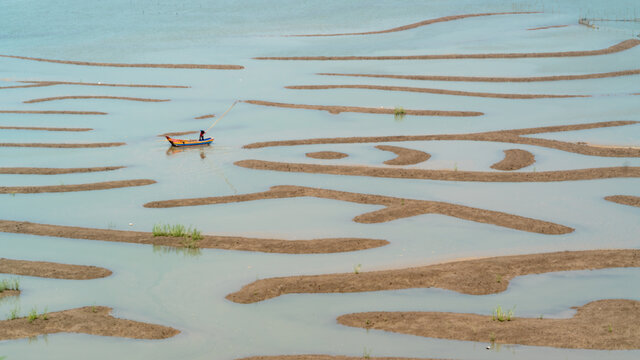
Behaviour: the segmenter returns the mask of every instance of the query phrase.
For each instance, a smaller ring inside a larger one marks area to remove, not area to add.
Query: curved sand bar
[[[17,260],[0,258],[0,273],[48,278],[76,280],[85,280],[102,278],[112,275],[111,271],[107,269],[94,266],[76,265],[37,261]]]
[[[547,29],[558,28],[562,28],[570,26],[568,25],[564,24],[566,25],[556,25],[540,27],[526,29],[529,31],[543,30]]]
[[[116,147],[126,145],[126,143],[122,142],[112,142],[108,143],[0,143],[0,147],[27,147],[50,148],[93,148]]]
[[[615,195],[613,196],[609,196],[605,197],[605,200],[617,203],[619,204],[631,206],[640,207],[640,197],[636,196],[622,195]]]
[[[596,146],[584,143],[575,143],[537,138],[532,138],[524,135],[604,128],[637,124],[637,121],[611,121],[584,124],[531,128],[495,131],[477,133],[459,134],[390,136],[360,137],[324,138],[259,142],[246,145],[242,148],[250,149],[275,146],[313,145],[320,144],[370,143],[387,142],[451,140],[500,142],[538,146],[591,156],[614,157],[640,157],[640,148],[608,147]]]
[[[535,156],[529,152],[524,150],[518,149],[511,149],[507,150],[504,150],[505,158],[499,162],[493,164],[491,168],[498,170],[509,171],[518,170],[523,168],[529,166],[535,162]]]
[[[198,247],[231,250],[254,251],[269,253],[305,254],[326,253],[334,253],[361,250],[379,247],[390,243],[385,240],[358,238],[333,238],[306,240],[290,240],[268,239],[226,236],[203,235],[203,239],[198,242]],[[33,223],[4,220],[0,220],[0,232],[15,233],[80,239],[131,243],[178,247],[183,247],[182,238],[159,236],[154,236],[148,232],[144,232],[98,229]]]
[[[318,73],[318,75],[329,76],[363,77],[374,78],[386,78],[412,80],[443,81],[468,82],[534,82],[557,81],[576,80],[595,79],[640,75],[640,69],[629,70],[613,72],[576,75],[561,75],[549,76],[527,77],[487,77],[465,76],[428,75],[398,75],[376,74],[355,74],[333,73]]]
[[[73,132],[79,132],[92,131],[92,128],[69,128],[47,127],[33,127],[13,126],[0,126],[0,130],[18,130],[41,131],[50,131]]]
[[[555,52],[525,53],[495,53],[473,54],[451,54],[429,55],[397,56],[309,56],[287,57],[259,57],[253,58],[259,60],[291,60],[314,61],[322,61],[337,60],[341,61],[352,60],[430,60],[453,59],[506,59],[529,58],[579,57],[586,56],[596,56],[616,53],[630,49],[636,46],[640,45],[640,40],[636,39],[629,39],[604,49],[575,51]]]
[[[125,166],[108,166],[106,167],[75,168],[46,168],[24,167],[0,167],[0,174],[25,174],[48,175],[68,174],[73,173],[83,173],[94,172],[111,171],[121,169]]]
[[[124,180],[103,182],[82,184],[64,185],[38,186],[20,186],[8,187],[0,186],[0,194],[23,194],[46,193],[69,192],[103,190],[119,188],[150,185],[156,183],[156,181],[148,179],[137,179],[135,180]]]
[[[572,318],[564,319],[517,318],[506,322],[493,321],[491,316],[471,314],[434,312],[379,312],[359,313],[340,316],[337,320],[341,325],[389,331],[426,337],[483,342],[489,342],[492,337],[499,343],[562,348],[604,350],[625,350],[640,349],[640,329],[637,325],[640,321],[640,301],[616,299],[594,301],[577,308],[577,313]]]
[[[137,339],[166,339],[176,335],[181,332],[170,327],[117,318],[110,315],[112,308],[100,306],[88,306],[69,310],[48,313],[48,319],[44,320],[40,317],[30,323],[27,318],[0,321],[0,340],[12,340],[37,336],[46,334],[63,333],[81,333],[93,335],[119,337]]]
[[[108,115],[104,112],[90,111],[71,111],[65,110],[61,111],[55,110],[0,110],[0,114],[36,114],[59,115]]]
[[[384,30],[366,32],[346,33],[324,34],[293,35],[288,35],[294,37],[318,37],[339,36],[362,35],[369,35],[404,31],[436,23],[458,20],[467,18],[488,16],[501,15],[530,14],[534,14],[538,12],[497,12],[495,13],[487,13],[465,14],[448,16],[431,19],[426,20],[402,26]]]
[[[331,151],[322,151],[318,152],[311,152],[304,154],[308,157],[316,159],[341,159],[346,157],[349,155],[344,153]]]
[[[554,98],[577,98],[592,97],[589,95],[564,95],[542,94],[518,94],[496,93],[472,92],[453,90],[429,88],[408,87],[394,86],[366,85],[312,85],[286,86],[287,89],[302,90],[315,90],[338,89],[362,89],[388,91],[414,92],[421,93],[425,93],[445,95],[463,96],[493,98],[512,99],[531,99]]]
[[[503,292],[508,288],[510,280],[518,276],[564,271],[629,267],[640,267],[640,250],[631,249],[627,250],[606,250],[574,251],[494,257],[459,261],[402,269],[352,273],[280,277],[257,280],[243,287],[237,292],[227,295],[227,299],[237,303],[253,303],[277,297],[281,295],[298,293],[342,293],[363,292],[417,288],[441,288],[471,295],[485,295]]]
[[[316,105],[294,104],[271,102],[256,100],[244,100],[243,102],[256,105],[286,108],[303,109],[327,111],[332,114],[338,114],[342,112],[368,113],[377,114],[388,114],[395,115],[395,109],[387,108],[353,107],[355,106],[338,106]],[[434,116],[452,116],[457,117],[480,116],[485,114],[481,112],[461,111],[428,110],[418,110],[404,109],[405,115]]]
[[[139,64],[119,63],[90,62],[84,61],[60,60],[29,57],[10,55],[0,55],[0,57],[10,58],[33,61],[45,62],[63,64],[86,66],[114,67],[137,68],[155,68],[178,69],[206,69],[229,70],[239,70],[244,68],[243,66],[235,65],[220,65],[198,64],[147,64],[143,63]]]
[[[402,147],[387,145],[377,145],[376,148],[380,150],[392,152],[398,156],[395,158],[390,160],[384,161],[384,164],[391,165],[412,165],[420,163],[428,160],[431,156],[431,155],[422,151]]]
[[[205,119],[214,118],[215,116],[215,114],[207,114],[193,118],[196,119]]]
[[[61,96],[57,97],[52,97],[35,99],[24,101],[22,103],[35,103],[53,101],[73,99],[103,99],[122,100],[142,102],[164,102],[171,101],[168,99],[158,99],[142,98],[128,97],[106,96]]]
[[[144,204],[144,207],[153,208],[162,208],[232,203],[269,199],[278,199],[304,197],[312,197],[344,201],[362,204],[385,206],[380,210],[373,211],[355,217],[353,221],[366,224],[379,223],[426,214],[441,214],[461,219],[500,226],[522,231],[533,232],[543,234],[564,234],[572,232],[572,228],[553,223],[500,212],[481,209],[443,202],[399,198],[377,195],[347,192],[307,187],[283,185],[285,186],[273,186],[270,190],[263,192],[228,196],[158,201]]]

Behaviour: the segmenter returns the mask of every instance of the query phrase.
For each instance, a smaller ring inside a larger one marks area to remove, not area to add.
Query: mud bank
[[[92,131],[92,128],[68,128],[46,127],[32,127],[12,126],[0,126],[0,130],[18,130],[41,131],[49,131],[72,132],[79,132]]]
[[[100,99],[121,100],[141,102],[167,102],[171,100],[167,99],[159,99],[141,98],[129,97],[107,96],[65,96],[42,98],[23,101],[23,103],[36,103],[43,102],[64,100],[75,99]]]
[[[390,160],[384,161],[384,164],[391,165],[412,165],[420,163],[428,160],[431,156],[431,155],[422,151],[401,147],[396,146],[384,145],[377,145],[376,148],[380,150],[392,152],[398,156],[395,158]]]
[[[319,152],[311,152],[304,154],[308,157],[316,159],[341,159],[347,157],[348,155],[344,153],[339,152],[327,151],[321,151]]]
[[[122,142],[112,142],[108,143],[0,143],[0,147],[25,147],[48,148],[95,148],[116,147],[126,145],[126,143]]]
[[[17,82],[33,84],[28,86],[45,86],[68,85],[91,86],[116,87],[146,88],[190,88],[190,86],[176,85],[164,85],[142,84],[122,84],[104,83],[100,82],[96,83],[80,82],[56,81],[19,81]]]
[[[91,191],[140,186],[155,184],[156,181],[148,179],[137,179],[135,180],[124,180],[93,183],[81,184],[63,185],[41,186],[20,186],[8,187],[0,186],[0,194],[24,194],[47,193],[72,192],[81,191]]]
[[[0,174],[26,174],[49,175],[67,174],[74,173],[82,173],[95,172],[112,171],[124,168],[124,166],[110,166],[106,167],[101,167],[79,168],[46,168],[24,167],[0,167]]]
[[[504,159],[494,164],[490,167],[497,170],[508,171],[518,170],[531,165],[535,162],[535,156],[529,152],[524,150],[518,149],[510,149],[508,150],[504,150],[505,155]]]
[[[0,114],[35,114],[58,115],[108,115],[104,112],[90,111],[71,111],[63,110],[65,111],[49,110],[0,110]]]
[[[621,195],[616,195],[614,196],[609,196],[605,197],[605,200],[613,202],[624,205],[639,207],[640,207],[640,197],[635,196]]]
[[[85,280],[103,278],[112,275],[111,271],[107,269],[94,266],[76,265],[37,261],[17,260],[12,259],[0,258],[0,273],[48,278],[76,280]]]
[[[220,65],[198,64],[147,64],[143,63],[139,64],[119,63],[91,62],[84,61],[62,60],[39,58],[21,56],[11,55],[0,55],[0,57],[17,59],[33,61],[54,63],[84,66],[114,67],[133,68],[154,68],[177,69],[206,69],[229,70],[237,70],[244,69],[244,66],[234,65]]]

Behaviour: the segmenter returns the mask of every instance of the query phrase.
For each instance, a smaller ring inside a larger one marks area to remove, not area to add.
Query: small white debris
[[[131,226],[135,225],[134,224],[130,222],[128,225]]]
[[[491,346],[489,345],[485,348],[488,350],[492,349],[491,348]]]

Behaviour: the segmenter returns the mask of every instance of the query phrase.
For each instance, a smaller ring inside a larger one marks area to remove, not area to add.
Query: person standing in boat
[[[204,136],[205,132],[204,130],[200,130],[199,141],[203,141],[204,140]]]

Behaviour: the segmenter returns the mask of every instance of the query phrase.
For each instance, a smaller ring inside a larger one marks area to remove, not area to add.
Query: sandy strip
[[[624,195],[615,195],[613,196],[609,196],[605,197],[605,200],[613,202],[620,204],[631,206],[640,207],[640,197],[636,196]]]
[[[342,61],[347,60],[428,60],[451,59],[504,59],[527,58],[544,58],[593,56],[617,53],[634,47],[640,45],[640,40],[636,39],[629,39],[604,49],[594,50],[555,52],[525,53],[495,53],[473,54],[452,54],[430,55],[398,56],[310,56],[288,57],[256,57],[253,59],[262,60],[292,60],[317,61],[338,60]]]
[[[509,171],[518,170],[531,165],[535,162],[535,156],[529,152],[524,150],[518,149],[510,149],[508,150],[504,150],[505,158],[499,162],[493,164],[491,168],[498,170]]]
[[[196,119],[205,119],[214,118],[215,116],[215,114],[207,114],[193,118]]]
[[[96,86],[113,87],[120,87],[143,88],[190,88],[190,86],[172,85],[164,85],[142,84],[123,84],[103,83],[101,82],[95,83],[77,82],[59,81],[19,81],[17,82],[35,84],[29,86],[44,86],[67,85]]]
[[[121,169],[125,166],[107,166],[105,167],[98,167],[76,168],[47,168],[25,167],[0,167],[0,174],[26,174],[49,175],[67,174],[76,173],[85,173],[94,172],[111,171]]]
[[[7,259],[5,258],[0,258],[0,273],[11,274],[25,276],[30,276],[59,279],[84,280],[102,278],[109,276],[113,273],[110,270],[94,266],[74,265],[49,262],[18,260]]]
[[[384,208],[356,216],[352,221],[368,224],[379,223],[426,214],[437,214],[449,216],[465,220],[505,227],[517,230],[545,234],[565,234],[571,232],[575,229],[553,223],[500,212],[481,209],[443,202],[410,199],[368,194],[347,192],[325,189],[297,186],[272,186],[268,191],[263,192],[229,196],[183,199],[151,202],[143,205],[148,208],[163,208],[233,203],[266,199],[279,199],[303,197],[312,197],[351,202],[361,204],[385,206]]]
[[[376,148],[380,150],[392,152],[399,156],[395,158],[390,160],[384,161],[384,164],[391,165],[412,165],[420,163],[428,160],[431,156],[431,155],[422,151],[401,147],[396,146],[384,145],[377,145]]]
[[[488,342],[493,338],[498,343],[578,349],[609,350],[625,350],[640,349],[640,301],[616,299],[594,301],[578,308],[575,316],[569,319],[548,319],[515,317],[515,320],[502,322],[492,320],[491,316],[457,313],[431,312],[379,312],[359,313],[340,316],[337,321],[343,325],[435,338],[483,342]]]
[[[250,169],[289,172],[327,174],[334,175],[365,176],[373,177],[451,181],[488,182],[548,182],[622,178],[640,178],[640,167],[617,167],[535,172],[516,172],[512,173],[469,171],[443,170],[411,169],[362,166],[310,164],[274,162],[259,160],[242,160],[234,163],[235,165]]]
[[[530,14],[534,14],[538,12],[498,12],[496,13],[485,13],[467,14],[448,16],[432,19],[422,21],[406,25],[385,30],[365,32],[349,33],[323,34],[293,35],[288,35],[294,37],[317,37],[338,36],[361,35],[369,35],[404,31],[436,23],[458,20],[467,18],[488,16],[501,15]]]
[[[49,86],[51,85],[47,84],[42,83],[44,84],[39,84],[21,85],[17,85],[0,87],[0,90],[5,89],[27,88],[37,87],[41,87]]]
[[[497,93],[474,92],[429,88],[391,86],[369,85],[303,85],[299,86],[286,86],[287,89],[304,90],[316,90],[339,89],[362,89],[388,91],[394,91],[411,92],[437,94],[443,95],[466,96],[492,98],[515,99],[530,99],[553,98],[564,98],[591,97],[591,95],[564,95],[542,94],[519,94]]]
[[[254,143],[243,146],[243,148],[250,149],[275,146],[311,145],[322,144],[369,143],[386,142],[454,140],[469,141],[477,141],[500,142],[538,146],[591,156],[614,157],[640,157],[640,148],[604,147],[581,143],[574,143],[561,141],[527,137],[525,135],[594,129],[637,124],[639,121],[611,121],[603,122],[558,126],[494,131],[486,132],[462,134],[386,136],[365,137],[323,138],[295,140],[273,141]]]
[[[286,108],[305,109],[327,111],[332,114],[338,114],[342,112],[370,113],[375,114],[388,114],[395,115],[395,109],[381,107],[377,108],[346,106],[305,105],[303,104],[294,104],[271,102],[255,100],[246,100],[242,102],[256,105]],[[414,110],[404,109],[405,115],[436,116],[455,116],[459,117],[476,116],[485,115],[481,112],[461,111],[424,110]]]
[[[199,248],[210,248],[231,250],[254,251],[269,253],[305,254],[346,252],[374,248],[390,244],[385,240],[358,238],[331,238],[307,240],[286,240],[223,236],[203,235],[203,239],[198,242]],[[0,232],[28,234],[43,236],[51,236],[78,239],[120,242],[178,247],[182,247],[182,239],[174,237],[154,236],[149,232],[144,232],[98,229],[33,223],[4,220],[0,220]]]
[[[18,296],[20,293],[20,291],[12,290],[6,290],[2,292],[0,292],[0,299],[5,298],[3,297],[7,297]]]
[[[0,143],[0,147],[27,147],[50,148],[93,148],[116,147],[126,145],[126,143],[122,142],[113,142],[109,143]]]
[[[200,132],[198,131],[184,131],[182,132],[171,132],[158,135],[158,137],[162,137],[169,136],[169,137],[176,136],[180,136],[185,135],[196,134]]]
[[[518,276],[564,271],[629,267],[640,267],[640,249],[629,250],[607,250],[573,251],[495,257],[451,262],[403,269],[353,273],[281,277],[261,279],[244,286],[237,292],[227,295],[227,299],[239,303],[253,303],[277,297],[284,294],[305,293],[347,293],[434,287],[471,295],[484,295],[504,292],[508,287],[510,280]]]
[[[92,131],[92,128],[67,128],[45,127],[31,127],[11,126],[0,126],[0,130],[21,130],[44,131],[52,131],[73,132],[77,132]]]
[[[349,156],[347,154],[339,152],[329,151],[321,151],[319,152],[311,152],[304,154],[308,157],[316,159],[341,159]]]
[[[134,180],[126,180],[112,181],[93,183],[82,184],[62,185],[40,186],[18,186],[10,187],[0,186],[0,194],[23,194],[46,193],[71,192],[82,191],[88,191],[112,189],[119,188],[150,185],[156,183],[156,181],[147,179],[138,179]]]
[[[39,58],[9,55],[0,55],[1,57],[43,62],[87,66],[115,67],[134,68],[155,68],[178,69],[206,69],[229,70],[237,70],[244,69],[244,66],[234,65],[220,65],[198,64],[148,64],[144,63],[140,64],[118,63],[89,62],[85,61],[80,61],[60,60]]]
[[[88,111],[65,111],[43,110],[0,110],[0,114],[53,114],[76,115],[108,115],[104,112]]]
[[[61,96],[59,97],[52,97],[35,99],[24,101],[22,103],[37,103],[42,102],[62,100],[73,99],[105,99],[122,100],[144,102],[166,102],[171,100],[169,99],[157,99],[143,98],[127,97],[105,96]]]
[[[629,70],[613,72],[575,75],[561,75],[549,76],[527,77],[487,77],[432,75],[398,75],[376,74],[355,74],[333,73],[318,73],[318,75],[329,76],[342,76],[357,77],[380,78],[386,78],[412,80],[445,81],[470,82],[533,82],[556,81],[575,80],[596,79],[636,75],[640,75],[640,68],[633,70]]]
[[[526,29],[529,31],[543,30],[547,29],[558,28],[562,28],[570,26],[568,25],[554,25],[552,26],[548,26],[532,28]]]
[[[0,340],[12,340],[37,336],[46,334],[63,333],[79,333],[102,336],[108,336],[138,339],[164,339],[172,337],[181,332],[170,327],[117,318],[110,315],[112,308],[100,306],[89,306],[80,308],[49,313],[47,320],[39,318],[30,323],[26,317],[17,319],[0,321]]]
[[[365,357],[341,356],[330,355],[316,354],[301,354],[299,355],[285,355],[263,356],[257,356],[242,358],[236,360],[361,360]],[[374,360],[434,360],[436,359],[417,358],[389,357],[368,357],[365,359]]]

